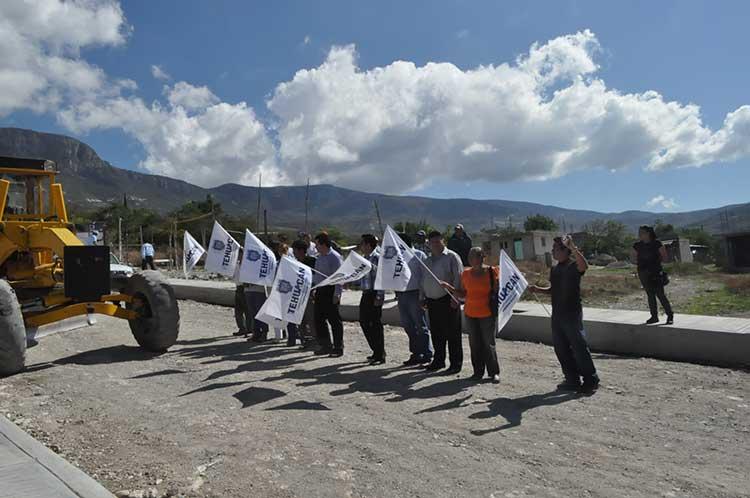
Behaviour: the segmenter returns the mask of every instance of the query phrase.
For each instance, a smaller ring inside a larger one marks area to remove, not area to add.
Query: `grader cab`
[[[37,329],[75,316],[101,314],[127,320],[138,344],[146,350],[157,352],[165,351],[176,342],[179,331],[179,311],[173,290],[157,271],[146,271],[132,275],[121,293],[111,293],[109,247],[84,245],[71,230],[61,184],[56,183],[54,162],[44,160],[0,157],[0,376],[15,374],[24,368],[28,334]]]

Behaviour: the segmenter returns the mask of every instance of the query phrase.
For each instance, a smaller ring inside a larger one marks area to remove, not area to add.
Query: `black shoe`
[[[461,369],[461,367],[455,367],[451,366],[451,367],[447,369],[444,373],[446,375],[454,375],[460,373]]]
[[[314,351],[314,354],[318,356],[324,356],[329,355],[333,352],[330,348],[322,347]]]
[[[598,388],[600,382],[599,378],[595,376],[595,377],[584,379],[583,383],[578,390],[579,393],[587,395],[593,394]]]
[[[420,358],[416,356],[412,356],[407,360],[402,363],[405,366],[413,366],[421,364],[425,362]]]
[[[294,341],[290,341],[288,340],[286,344],[287,347],[292,347],[296,346],[296,340]]]
[[[377,357],[374,354],[367,356],[366,359],[369,363],[369,361],[374,361],[372,360],[376,358]]]
[[[424,364],[430,364],[433,360],[433,358],[431,357],[427,357],[421,356],[419,357],[418,357],[420,366],[421,365]]]
[[[329,357],[334,358],[342,357],[343,355],[343,350],[335,349],[333,350],[332,350],[329,356]]]
[[[373,358],[370,362],[369,364],[372,365],[381,365],[385,363],[386,361],[385,357],[381,357],[379,358]]]
[[[652,317],[644,323],[647,325],[649,325],[654,324],[659,322],[659,318],[657,317]]]
[[[500,378],[499,374],[494,374],[496,375],[492,376],[491,381],[493,384],[499,384],[500,382]]]
[[[577,381],[567,380],[561,383],[556,386],[557,390],[562,391],[577,391],[581,388],[581,383]]]
[[[238,330],[231,335],[236,336],[247,336],[248,334],[247,332],[240,330]]]
[[[436,371],[446,367],[444,366],[446,365],[442,364],[431,363],[424,367],[426,371]]]
[[[468,380],[475,381],[481,381],[483,377],[483,374],[476,374],[476,373],[469,377]]]
[[[672,314],[673,315],[668,315],[667,318],[666,324],[669,325],[673,325],[674,323],[674,315]]]

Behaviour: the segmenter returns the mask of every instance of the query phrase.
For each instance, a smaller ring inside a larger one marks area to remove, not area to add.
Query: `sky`
[[[3,0],[0,4],[0,124],[69,135],[86,142],[115,166],[179,178],[208,188],[226,183],[256,184],[261,173],[264,185],[328,183],[364,191],[448,198],[508,199],[608,212],[638,209],[664,212],[687,211],[750,201],[750,56],[745,35],[750,3],[738,1],[587,2],[409,1],[228,1]]]

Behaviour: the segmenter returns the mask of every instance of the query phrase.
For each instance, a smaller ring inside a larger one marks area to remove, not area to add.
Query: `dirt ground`
[[[346,325],[346,354],[340,359],[321,358],[280,344],[251,345],[229,335],[235,330],[231,309],[182,301],[182,329],[179,344],[159,357],[138,350],[125,322],[101,317],[94,328],[48,337],[28,352],[28,371],[0,381],[0,408],[4,414],[114,491],[126,496],[283,497],[378,496],[387,497],[654,496],[736,497],[750,494],[750,372],[646,359],[595,354],[595,361],[604,385],[593,397],[555,392],[561,374],[552,349],[541,344],[499,342],[502,384],[469,383],[468,341],[464,340],[465,364],[460,376],[429,375],[400,365],[407,356],[405,334],[400,328],[387,328],[388,363],[372,368],[362,361],[368,353],[359,327]]]

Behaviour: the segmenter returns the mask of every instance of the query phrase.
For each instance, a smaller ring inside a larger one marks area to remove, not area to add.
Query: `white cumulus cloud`
[[[159,65],[152,65],[151,70],[152,76],[156,79],[166,81],[171,79],[171,76]]]
[[[267,104],[276,117],[281,164],[291,181],[299,183],[309,176],[315,181],[386,192],[402,192],[421,187],[437,179],[460,180],[471,179],[494,182],[556,178],[574,171],[601,167],[610,170],[644,166],[650,170],[736,160],[750,155],[750,106],[744,106],[729,114],[722,128],[714,132],[702,123],[699,106],[667,101],[657,92],[625,93],[609,88],[597,75],[596,56],[601,49],[595,35],[587,30],[538,44],[512,62],[463,70],[450,63],[429,63],[420,67],[409,61],[396,61],[384,67],[359,68],[355,46],[333,47],[321,66],[298,71],[291,80],[279,84]]]
[[[31,9],[25,0],[0,1],[0,117],[21,109],[54,114],[61,124],[77,134],[104,128],[120,129],[140,141],[147,155],[140,165],[149,171],[208,186],[229,182],[252,184],[262,171],[265,183],[332,183],[353,188],[395,193],[413,190],[437,180],[499,182],[552,179],[576,171],[599,168],[615,171],[632,166],[654,170],[736,161],[750,156],[750,104],[728,113],[720,129],[713,130],[704,125],[698,105],[668,101],[655,90],[629,94],[608,87],[598,74],[599,41],[588,29],[531,45],[528,51],[512,61],[467,69],[446,62],[421,65],[400,59],[382,67],[359,68],[355,46],[333,47],[319,66],[300,70],[289,80],[277,84],[266,102],[271,118],[264,124],[246,102],[224,103],[209,87],[183,81],[165,85],[162,97],[148,104],[138,95],[135,81],[113,78],[81,56],[82,49],[99,46],[123,46],[133,32],[116,0],[38,0]],[[170,77],[160,65],[151,66],[153,77],[168,82]],[[672,210],[677,203],[663,196],[653,205]]]
[[[74,102],[85,101],[100,95],[112,95],[135,87],[135,83],[129,80],[112,80],[99,68],[88,63],[80,57],[80,49],[95,46],[117,46],[124,43],[130,31],[121,8],[117,2],[105,0],[80,0],[76,1],[40,0],[31,3],[21,0],[3,0],[0,4],[0,117],[17,110],[26,108],[36,112],[54,111],[64,102]]]
[[[164,86],[164,92],[170,104],[174,107],[182,107],[189,110],[203,109],[219,102],[218,97],[211,92],[209,88],[205,86],[197,87],[181,80],[173,86]]]
[[[668,198],[663,195],[657,195],[647,202],[646,205],[647,208],[655,208],[660,207],[669,210],[676,208],[678,205],[674,198]]]

